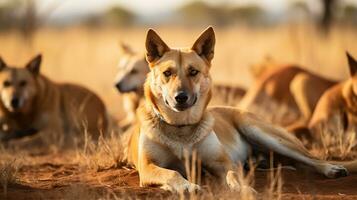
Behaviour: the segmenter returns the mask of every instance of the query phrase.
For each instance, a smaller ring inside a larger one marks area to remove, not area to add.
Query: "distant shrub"
[[[108,20],[108,22],[113,24],[116,25],[130,25],[134,22],[135,18],[135,15],[131,12],[124,8],[118,6],[110,8],[105,14],[106,16],[106,20]]]
[[[12,28],[18,26],[19,26],[20,20],[18,15],[20,8],[19,9],[21,1],[15,0],[13,1],[2,1],[0,4],[0,29],[5,29]]]
[[[346,22],[352,22],[357,23],[357,6],[355,5],[350,4],[345,6],[344,6],[342,13],[342,19]]]
[[[265,12],[260,6],[256,5],[245,5],[247,6],[243,6],[235,7],[231,8],[229,12],[229,19],[237,21],[237,20],[241,21],[244,21],[250,23],[256,23],[261,22],[264,20]]]
[[[248,22],[248,23],[257,21],[262,20],[265,13],[263,9],[256,5],[249,5],[236,7],[231,5],[225,5],[221,4],[217,5],[211,5],[206,3],[202,1],[194,1],[183,6],[177,10],[178,15],[180,20],[182,20],[182,23],[189,24],[204,24],[227,25],[238,21],[241,22]]]

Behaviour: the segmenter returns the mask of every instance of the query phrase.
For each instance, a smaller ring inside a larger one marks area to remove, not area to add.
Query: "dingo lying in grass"
[[[215,38],[214,29],[210,27],[202,33],[191,48],[170,49],[152,28],[147,32],[146,45],[147,53],[146,57],[150,67],[150,71],[147,77],[144,88],[145,98],[145,104],[138,111],[139,122],[131,130],[131,136],[128,149],[128,161],[133,164],[139,172],[141,186],[155,185],[169,191],[196,191],[200,186],[188,181],[186,177],[184,155],[186,151],[190,157],[195,151],[202,164],[203,168],[216,176],[218,180],[228,185],[231,189],[240,190],[236,169],[239,164],[245,163],[250,156],[258,152],[267,155],[272,151],[291,160],[311,167],[318,172],[330,178],[335,178],[348,175],[348,171],[345,167],[314,158],[304,147],[300,141],[292,135],[280,128],[263,121],[253,114],[231,107],[218,107],[206,108],[212,95],[211,88],[212,82],[210,74],[211,61],[214,55]],[[356,169],[356,163],[354,162],[347,167],[352,170]]]

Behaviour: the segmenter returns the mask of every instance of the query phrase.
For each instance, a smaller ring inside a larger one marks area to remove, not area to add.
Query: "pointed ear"
[[[6,64],[1,57],[0,58],[0,70],[2,70],[6,67],[8,66]]]
[[[166,52],[170,50],[170,49],[167,45],[154,30],[150,29],[149,29],[147,33],[146,42],[146,58],[149,63],[154,62],[161,58],[164,54]]]
[[[350,75],[352,76],[356,75],[357,69],[357,61],[348,53],[350,52],[346,52],[346,53],[348,60],[349,67],[350,71]]]
[[[198,55],[209,62],[213,59],[214,55],[215,38],[215,34],[213,29],[212,27],[208,27],[199,37],[194,44],[191,49],[195,51]]]
[[[38,55],[34,57],[31,61],[30,60],[26,66],[26,70],[27,69],[34,74],[39,74],[41,62],[42,60],[42,56],[43,55],[39,54]]]
[[[119,43],[119,48],[121,53],[124,54],[134,54],[135,52],[129,45],[121,41]]]

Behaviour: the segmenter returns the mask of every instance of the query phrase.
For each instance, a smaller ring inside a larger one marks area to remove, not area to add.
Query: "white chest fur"
[[[202,159],[202,161],[207,160],[215,159],[217,157],[215,156],[220,156],[222,151],[226,151],[225,152],[229,157],[233,163],[244,162],[246,161],[250,152],[250,147],[248,143],[236,132],[234,135],[234,140],[229,143],[225,143],[219,140],[219,139],[214,131],[211,132],[211,133],[200,142],[198,147],[199,151],[199,155]]]
[[[191,156],[194,150],[197,150],[198,155],[202,160],[203,162],[211,160],[216,158],[224,153],[235,163],[240,162],[244,162],[248,157],[250,148],[248,143],[242,138],[236,130],[230,134],[230,139],[223,140],[213,131],[214,119],[208,112],[206,114],[198,125],[190,127],[176,127],[165,124],[158,120],[156,121],[149,121],[151,120],[144,121],[139,143],[144,144],[144,148],[150,149],[150,153],[155,157],[162,160],[162,155],[165,154],[169,157],[169,154],[173,155],[182,160],[186,155]],[[160,144],[162,150],[158,149],[157,144]],[[156,145],[155,149],[152,145]]]

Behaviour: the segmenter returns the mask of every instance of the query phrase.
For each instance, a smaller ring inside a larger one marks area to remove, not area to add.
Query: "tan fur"
[[[146,62],[145,57],[135,52],[129,45],[120,42],[120,48],[121,52],[117,77],[115,84],[117,88],[122,95],[123,101],[123,108],[126,113],[126,117],[119,123],[120,127],[126,129],[130,125],[134,123],[136,119],[136,110],[143,101],[144,96],[143,91],[143,84],[145,81],[146,76],[149,71],[148,63]],[[221,104],[230,105],[234,105],[245,95],[245,90],[240,87],[222,84],[214,84],[213,91],[215,94],[211,103],[213,105]]]
[[[85,88],[77,85],[65,83],[61,84],[55,83],[39,73],[41,60],[41,56],[37,56],[33,60],[29,62],[25,68],[18,68],[6,66],[3,61],[0,70],[0,93],[1,97],[0,110],[0,114],[3,139],[9,139],[29,135],[39,131],[64,134],[73,134],[75,133],[83,135],[85,129],[95,138],[98,138],[100,133],[105,133],[108,125],[106,111],[104,104],[97,95]],[[16,109],[11,106],[11,102],[17,98],[21,102]]]
[[[269,67],[265,67],[262,73],[258,76],[254,84],[248,91],[238,105],[239,108],[247,110],[252,110],[256,107],[266,106],[270,104],[265,102],[270,101],[280,106],[283,105],[288,107],[291,111],[300,115],[300,119],[299,124],[306,124],[309,120],[319,98],[326,89],[332,86],[335,82],[314,74],[306,70],[296,66],[277,66],[273,67],[269,65]],[[281,122],[281,125],[286,126],[296,123],[297,120],[293,118],[294,119]]]
[[[241,87],[224,84],[220,84],[214,83],[212,89],[212,93],[215,95],[213,95],[209,105],[218,105],[235,106],[244,96],[246,92],[246,90]]]
[[[330,134],[335,134],[342,131],[344,132],[349,130],[354,131],[356,130],[357,120],[357,74],[355,73],[357,70],[357,63],[351,56],[347,54],[349,62],[349,66],[351,74],[351,77],[347,80],[340,83],[327,90],[322,96],[319,101],[309,124],[309,128],[312,132],[314,137],[317,141],[321,141],[321,132],[327,132]]]
[[[148,31],[146,43],[147,55],[151,70],[145,84],[145,103],[138,111],[139,120],[137,125],[131,129],[131,138],[129,142],[128,159],[136,168],[139,172],[141,186],[155,185],[170,191],[180,191],[184,190],[193,191],[201,187],[186,179],[184,167],[186,151],[190,156],[196,151],[204,168],[233,190],[240,190],[236,172],[237,165],[245,163],[249,157],[258,151],[266,155],[271,151],[295,161],[309,166],[330,178],[346,175],[346,169],[315,158],[307,151],[299,140],[281,128],[276,127],[263,121],[252,114],[232,107],[217,107],[207,108],[211,93],[211,79],[209,71],[214,52],[215,37],[212,27],[205,30],[190,49],[170,49],[152,29]],[[187,96],[183,102],[181,97],[177,98],[183,91]]]
[[[124,129],[127,129],[136,119],[136,110],[142,102],[143,98],[143,85],[145,81],[147,73],[149,72],[149,68],[144,56],[137,53],[129,46],[123,43],[120,43],[120,48],[121,52],[118,67],[118,71],[116,80],[115,85],[118,90],[122,95],[123,104],[123,108],[126,114],[124,119],[119,122],[119,126]]]
[[[253,64],[249,66],[250,74],[254,76],[253,77],[254,79],[258,79],[266,72],[276,68],[279,66],[274,60],[271,56],[267,55],[262,62]]]

